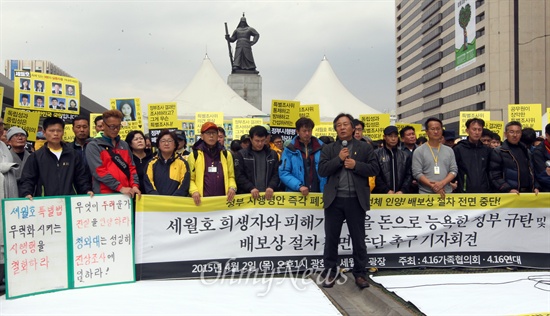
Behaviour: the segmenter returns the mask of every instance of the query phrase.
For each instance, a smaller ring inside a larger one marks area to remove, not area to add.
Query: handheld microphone
[[[348,143],[348,141],[347,140],[343,140],[342,143],[342,145],[345,149],[347,147]]]

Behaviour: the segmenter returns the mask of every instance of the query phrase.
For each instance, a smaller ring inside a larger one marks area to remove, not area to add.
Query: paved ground
[[[343,314],[352,316],[357,315],[386,315],[390,316],[411,315],[424,315],[412,303],[403,301],[400,297],[386,290],[385,288],[369,279],[371,287],[361,290],[355,285],[353,276],[350,272],[346,274],[347,280],[336,285],[332,288],[324,289],[320,283],[319,286]],[[480,269],[447,269],[382,269],[373,274],[377,276],[400,275],[423,274],[464,274],[508,272],[513,273],[515,272],[504,268]],[[529,269],[520,269],[517,271],[532,271]],[[550,270],[534,270],[537,271],[550,271]]]

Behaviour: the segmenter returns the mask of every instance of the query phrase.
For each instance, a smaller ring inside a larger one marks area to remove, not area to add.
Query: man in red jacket
[[[86,148],[86,159],[92,175],[92,184],[94,193],[109,193],[118,192],[133,197],[136,195],[141,198],[141,192],[139,188],[139,180],[130,149],[128,144],[120,138],[119,133],[121,126],[123,115],[119,110],[108,110],[102,114],[104,127],[102,136],[92,139]]]

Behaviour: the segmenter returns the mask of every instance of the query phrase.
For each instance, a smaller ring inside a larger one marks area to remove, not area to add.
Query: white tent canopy
[[[326,57],[324,57],[319,66],[309,81],[299,93],[294,100],[299,101],[303,104],[319,104],[321,121],[331,121],[341,112],[349,113],[356,117],[360,114],[379,114],[381,112],[367,105],[353,95],[340,81],[336,75]]]
[[[217,72],[207,55],[206,55],[200,68],[186,88],[177,96],[172,101],[177,102],[178,119],[193,119],[196,112],[224,112],[224,119],[243,117],[249,117],[255,115],[267,115],[244,100],[230,88]]]

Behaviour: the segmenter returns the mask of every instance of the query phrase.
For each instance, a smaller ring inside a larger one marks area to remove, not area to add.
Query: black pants
[[[325,272],[333,273],[338,271],[338,249],[343,222],[346,220],[352,242],[354,266],[353,267],[353,274],[355,277],[360,276],[365,276],[365,269],[367,262],[367,250],[365,242],[365,213],[356,197],[348,198],[341,198],[337,197],[328,208],[324,210],[325,221],[324,225],[325,231],[324,262]]]

